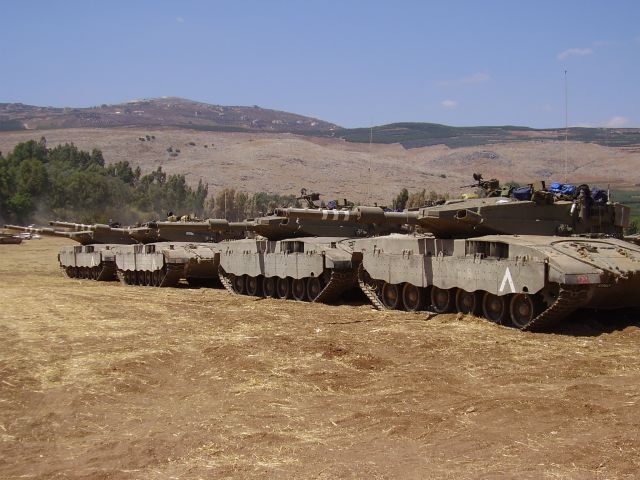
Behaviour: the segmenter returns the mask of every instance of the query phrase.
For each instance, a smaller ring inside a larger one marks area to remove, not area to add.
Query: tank
[[[139,244],[123,246],[117,250],[115,257],[118,278],[126,285],[139,285],[161,287],[176,287],[181,279],[185,279],[192,285],[216,285],[219,281],[218,269],[219,265],[220,250],[215,248],[216,242],[226,239],[235,239],[244,237],[248,222],[230,222],[220,219],[210,219],[202,222],[150,222],[146,226],[133,229],[132,237],[141,239]]]
[[[106,225],[95,225],[69,224],[77,229],[70,231],[44,227],[25,227],[13,225],[5,225],[8,229],[35,234],[68,238],[81,245],[65,246],[61,248],[58,254],[58,261],[61,269],[65,275],[71,278],[91,279],[101,281],[111,281],[116,279],[115,252],[121,245],[135,243],[135,240],[126,234],[126,229],[115,229]],[[49,222],[54,224],[60,222]]]
[[[3,233],[5,232],[0,232],[0,244],[18,244],[22,243],[22,238],[19,237],[11,234]]]
[[[220,281],[227,290],[233,293],[255,296],[274,297],[284,299],[291,298],[302,301],[329,302],[335,300],[345,291],[356,286],[357,272],[352,261],[349,238],[341,237],[320,237],[302,236],[293,238],[274,240],[262,237],[220,243],[216,246],[220,249]]]
[[[357,270],[352,258],[351,239],[403,231],[402,222],[395,223],[387,222],[377,224],[366,221],[352,221],[349,217],[349,210],[324,210],[313,207],[304,209],[277,209],[273,215],[255,219],[247,224],[247,230],[258,236],[242,240],[222,242],[216,246],[220,251],[220,282],[231,293],[318,302],[331,302],[339,298],[345,291],[357,286]],[[291,217],[287,212],[294,211],[313,212],[307,216]],[[331,221],[327,220],[328,211],[335,217]]]
[[[376,308],[415,311],[427,309],[437,313],[458,312],[481,315],[494,322],[512,325],[523,330],[542,331],[551,329],[573,312],[581,308],[607,309],[640,306],[640,298],[633,294],[640,286],[640,247],[620,238],[629,220],[629,208],[613,202],[592,202],[583,190],[572,200],[558,200],[549,192],[537,189],[530,200],[518,200],[500,196],[451,201],[406,212],[388,212],[370,207],[356,208],[349,212],[288,209],[279,212],[292,219],[321,218],[332,221],[348,217],[349,221],[384,223],[405,223],[413,226],[413,233],[350,239],[353,265],[357,265],[359,286]]]

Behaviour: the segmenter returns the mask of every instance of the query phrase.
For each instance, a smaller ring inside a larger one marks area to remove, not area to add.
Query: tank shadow
[[[623,330],[630,327],[640,328],[640,309],[607,310],[580,310],[571,315],[568,319],[558,326],[552,333],[581,337],[591,337]]]

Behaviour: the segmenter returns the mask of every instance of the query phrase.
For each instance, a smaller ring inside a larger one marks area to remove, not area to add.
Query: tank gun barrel
[[[95,225],[91,225],[71,222],[61,221],[49,221],[49,225],[55,227],[60,227],[69,229],[77,231],[85,231],[92,230]]]
[[[147,224],[148,228],[160,229],[177,231],[208,232],[238,232],[246,230],[246,229],[249,224],[248,222],[230,222],[225,219],[209,219],[203,222],[171,222],[167,221],[151,222]]]
[[[111,232],[126,235],[130,229],[119,227],[112,227],[106,224],[85,224],[69,222],[59,221],[50,221],[49,224],[55,227],[61,227],[69,229],[73,231],[80,231],[84,232],[88,231],[101,232]]]
[[[28,227],[13,225],[5,225],[6,229],[43,235],[68,238],[82,244],[92,243],[93,239],[93,232],[89,231],[66,231],[56,230],[52,228],[44,227]]]
[[[363,224],[383,224],[387,223],[396,224],[409,224],[413,225],[417,223],[418,211],[388,212],[379,207],[356,207],[351,210],[304,209],[294,208],[277,209],[276,214],[292,219],[329,221],[344,222],[353,222]]]
[[[55,236],[60,237],[73,238],[72,234],[76,232],[68,232],[56,230],[52,228],[44,227],[29,227],[14,225],[5,225],[4,228],[11,230],[30,233],[33,234],[38,234],[48,236]]]
[[[24,226],[4,224],[4,228],[6,229],[34,234],[38,234],[56,236],[60,236],[59,233],[68,233],[66,232],[60,232],[55,230],[51,228],[43,227],[28,227]]]

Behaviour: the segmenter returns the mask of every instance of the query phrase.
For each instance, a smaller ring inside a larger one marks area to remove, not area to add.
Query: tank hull
[[[275,297],[283,299],[290,298],[301,301],[329,302],[335,300],[346,290],[356,285],[356,271],[348,241],[343,237],[304,237],[281,240],[247,239],[220,243],[220,278],[224,287],[232,293],[256,296]]]
[[[115,261],[119,278],[122,283],[129,285],[139,285],[161,287],[174,287],[183,279],[195,284],[217,282],[220,253],[215,244],[204,244],[185,242],[158,242],[146,244],[122,246],[115,256]]]
[[[392,236],[354,240],[354,253],[360,253],[362,261],[359,274],[359,285],[377,308],[397,308],[409,310],[433,309],[437,312],[456,311],[479,314],[501,323],[511,323],[525,330],[548,330],[578,308],[616,308],[640,306],[640,297],[634,294],[640,287],[640,247],[621,240],[606,238],[494,235],[462,239],[442,239],[427,235],[390,235]]]
[[[114,244],[97,244],[93,245],[78,245],[62,247],[58,254],[58,258],[59,264],[63,272],[70,278],[77,278],[90,279],[100,281],[111,281],[116,280],[116,271],[115,256],[118,249],[122,245]]]

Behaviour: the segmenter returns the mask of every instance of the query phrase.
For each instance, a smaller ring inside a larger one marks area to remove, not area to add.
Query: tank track
[[[357,275],[358,284],[363,293],[367,296],[374,308],[378,310],[385,310],[387,309],[381,301],[378,296],[376,292],[365,280],[364,276],[366,271],[361,263],[358,268]]]
[[[170,264],[166,266],[166,272],[159,286],[160,287],[173,287],[177,286],[182,275],[184,268],[182,265],[174,265]],[[117,277],[120,282],[125,285],[137,285],[135,284],[131,284],[126,281],[124,272],[120,270],[117,270]]]
[[[547,331],[559,323],[572,313],[588,302],[590,290],[589,287],[581,286],[573,286],[563,285],[556,300],[546,309],[520,329],[524,331],[539,332]]]
[[[229,279],[228,280],[228,275],[221,265],[218,270],[218,276],[221,283],[224,288],[230,293],[234,295],[237,295],[237,293],[233,288]]]
[[[98,276],[97,281],[108,281],[115,280],[116,278],[117,267],[115,262],[103,262],[103,267],[100,272]]]
[[[337,271],[333,270],[331,274],[329,281],[318,295],[312,302],[326,303],[337,299],[342,293],[355,285],[356,275],[354,271]],[[227,274],[222,267],[219,267],[219,279],[225,289],[234,295],[238,293],[233,288]]]
[[[184,271],[184,265],[168,264],[166,266],[166,273],[159,287],[176,287]]]
[[[341,271],[332,270],[330,279],[323,289],[313,301],[317,303],[327,303],[337,299],[343,293],[356,285],[356,274],[355,270]]]
[[[123,271],[119,270],[117,270],[117,277],[121,284],[125,285],[129,285],[129,283],[125,280],[125,276]]]
[[[98,272],[94,277],[93,275],[89,278],[74,275],[70,275],[67,269],[72,267],[60,266],[61,273],[64,277],[77,279],[86,279],[98,281],[111,281],[117,279],[116,272],[117,274],[117,268],[115,262],[102,262],[100,265],[92,267],[88,267],[92,269],[92,271],[97,268]]]

